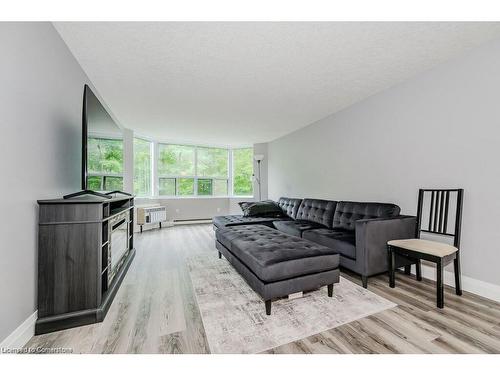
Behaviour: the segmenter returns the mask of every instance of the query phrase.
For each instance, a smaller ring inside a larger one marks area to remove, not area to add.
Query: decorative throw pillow
[[[240,202],[239,204],[243,212],[243,216],[248,217],[256,216],[263,217],[280,217],[284,215],[281,209],[274,201],[270,200],[265,201],[255,202]]]

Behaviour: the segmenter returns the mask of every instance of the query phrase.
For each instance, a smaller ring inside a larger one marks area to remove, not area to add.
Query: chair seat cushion
[[[302,237],[302,234],[304,231],[319,228],[324,228],[324,226],[320,224],[308,221],[302,220],[295,220],[293,221],[279,221],[273,222],[274,227],[280,231],[293,236]]]
[[[308,230],[303,233],[303,238],[322,245],[330,248],[342,255],[354,259],[356,258],[355,235],[354,231],[336,230],[322,228],[320,229]]]
[[[405,239],[401,240],[394,240],[388,241],[388,245],[405,249],[439,257],[444,257],[454,253],[459,250],[451,245],[439,242],[421,239]]]
[[[223,228],[216,231],[216,238],[222,244],[236,257],[244,264],[261,280],[267,282],[272,282],[335,269],[339,268],[339,256],[334,250],[297,237],[291,236],[262,225],[249,225],[245,226],[236,226]]]
[[[225,216],[217,216],[212,219],[214,225],[218,228],[229,226],[239,225],[258,224],[264,224],[269,226],[273,226],[273,221],[286,220],[291,220],[288,218],[282,218],[260,217],[246,217],[242,215],[227,215]]]

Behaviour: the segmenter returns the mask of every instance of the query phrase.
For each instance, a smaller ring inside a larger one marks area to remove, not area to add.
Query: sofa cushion
[[[333,217],[335,210],[337,202],[333,201],[324,200],[316,199],[303,199],[297,211],[296,220],[303,220],[320,224],[331,228],[333,221]]]
[[[355,235],[353,231],[337,230],[322,228],[318,229],[308,230],[303,233],[303,238],[324,246],[326,246],[338,253],[344,256],[354,259],[356,258]]]
[[[285,216],[283,212],[276,202],[269,200],[253,202],[240,202],[239,205],[243,212],[243,216],[248,217],[278,217]]]
[[[287,216],[293,219],[295,219],[297,214],[298,209],[302,201],[301,199],[291,198],[281,197],[278,202],[278,205]]]
[[[215,227],[220,228],[228,226],[242,225],[255,224],[264,224],[274,228],[273,222],[283,220],[291,220],[288,218],[284,218],[262,217],[245,217],[242,215],[227,215],[225,216],[217,216],[212,219],[212,221]]]
[[[272,282],[335,269],[339,267],[339,255],[329,248],[303,239],[286,234],[262,225],[244,225],[222,228],[216,231],[216,238],[222,244],[236,257],[243,263],[261,280],[267,282]]]
[[[280,231],[293,236],[302,237],[302,233],[307,230],[324,227],[323,225],[317,223],[301,220],[292,220],[290,221],[277,221],[273,222],[274,227]]]
[[[400,211],[400,207],[394,204],[382,203],[360,202],[354,202],[342,201],[337,203],[333,219],[333,229],[354,230],[356,221],[363,219],[382,218],[399,216]]]

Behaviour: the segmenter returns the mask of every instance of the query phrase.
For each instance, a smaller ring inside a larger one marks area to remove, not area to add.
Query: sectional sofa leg
[[[271,300],[266,300],[265,303],[266,315],[271,315]]]
[[[361,276],[362,282],[362,284],[363,288],[367,289],[368,287],[368,277],[363,275]]]
[[[222,255],[220,251],[219,250],[218,255],[219,259],[222,259]]]
[[[332,284],[328,284],[330,285],[327,285],[328,292],[328,296],[331,297],[333,297],[333,289],[334,285]]]

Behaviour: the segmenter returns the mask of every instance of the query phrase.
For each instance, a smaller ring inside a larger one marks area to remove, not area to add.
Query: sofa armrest
[[[369,276],[384,272],[388,270],[387,252],[387,242],[391,240],[413,238],[415,237],[416,221],[416,216],[404,216],[400,216],[389,218],[369,219],[357,220],[355,224],[356,250],[356,262],[361,262],[362,275]],[[399,267],[411,263],[400,260],[395,264]]]

